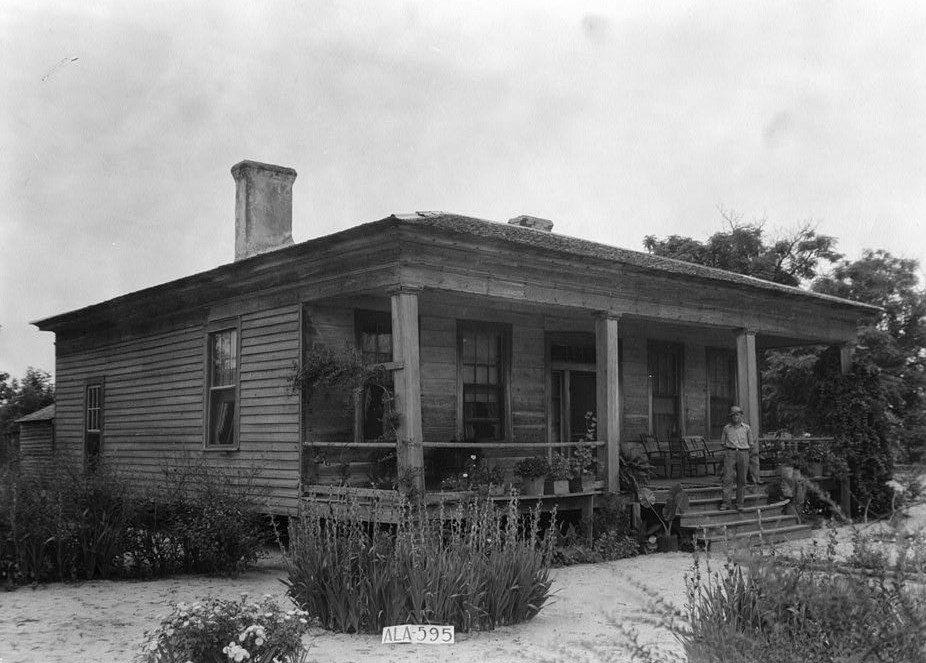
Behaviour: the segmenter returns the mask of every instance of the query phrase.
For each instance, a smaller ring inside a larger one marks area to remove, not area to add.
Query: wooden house
[[[34,323],[56,334],[56,448],[79,462],[99,456],[144,478],[156,476],[165,459],[181,450],[228,470],[251,468],[272,494],[274,510],[293,510],[301,493],[320,483],[368,487],[378,459],[395,452],[399,472],[421,490],[436,491],[443,474],[459,467],[459,455],[474,450],[509,473],[514,460],[564,446],[585,435],[586,412],[597,417],[598,490],[617,488],[619,448],[649,432],[668,438],[691,433],[717,439],[731,403],[741,404],[752,427],[759,428],[760,400],[757,354],[765,349],[806,344],[838,344],[847,363],[859,320],[878,312],[871,307],[753,278],[556,234],[549,221],[524,215],[502,223],[439,212],[399,214],[295,245],[291,236],[293,170],[244,160],[231,169],[236,182],[236,260],[230,264]],[[357,346],[371,362],[383,362],[392,372],[398,422],[397,441],[384,440],[372,399],[357,398],[355,405],[335,394],[315,393],[311,399],[292,387],[295,372],[311,347]]]

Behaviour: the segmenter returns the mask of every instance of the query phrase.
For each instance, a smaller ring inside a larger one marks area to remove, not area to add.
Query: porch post
[[[400,489],[424,491],[422,418],[421,414],[418,309],[418,295],[415,289],[401,289],[391,295],[393,346],[393,359],[401,367],[394,371],[395,405],[399,418],[397,430],[397,469]]]
[[[842,375],[847,375],[851,370],[853,360],[852,357],[852,347],[847,343],[839,345],[840,357],[840,366]]]
[[[603,312],[596,317],[596,392],[598,427],[598,439],[606,443],[604,447],[605,489],[616,493],[619,489],[619,462],[621,422],[620,409],[618,349],[618,326],[619,316]]]
[[[738,405],[743,409],[745,422],[749,425],[757,440],[760,435],[761,411],[755,337],[755,331],[745,330],[739,330],[736,337],[737,355],[737,381]]]

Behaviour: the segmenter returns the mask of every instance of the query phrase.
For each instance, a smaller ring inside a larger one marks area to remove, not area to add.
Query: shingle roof
[[[443,212],[416,212],[411,214],[394,214],[380,220],[366,223],[329,235],[312,239],[128,294],[103,302],[46,318],[32,323],[43,329],[51,329],[64,322],[74,322],[84,315],[114,305],[130,306],[141,297],[165,296],[175,288],[197,288],[223,283],[236,283],[250,278],[257,272],[265,273],[266,265],[281,264],[289,260],[297,262],[321,247],[336,246],[338,242],[402,227],[433,229],[444,233],[512,243],[534,250],[558,253],[572,260],[598,260],[676,276],[722,282],[804,298],[810,298],[856,309],[860,314],[873,315],[881,310],[877,307],[721,270],[536,229]]]
[[[28,415],[26,415],[16,420],[16,423],[20,423],[44,421],[49,421],[55,419],[55,404],[51,404],[43,408]]]

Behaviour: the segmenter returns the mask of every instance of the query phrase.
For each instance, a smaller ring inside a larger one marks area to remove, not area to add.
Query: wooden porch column
[[[601,462],[601,450],[604,450],[605,484],[606,490],[615,492],[619,491],[619,461],[621,424],[619,384],[618,343],[618,315],[603,313],[596,318],[596,392],[598,427],[598,440],[606,442],[605,447],[599,447],[599,462]]]
[[[847,342],[839,346],[840,356],[840,362],[841,374],[844,375],[848,374],[851,370],[853,360],[852,357],[852,348]]]
[[[745,422],[750,426],[756,439],[760,438],[761,407],[755,337],[755,332],[748,330],[741,330],[736,336],[737,356],[737,377],[738,405],[743,409]]]
[[[418,295],[416,290],[404,289],[391,294],[393,346],[393,359],[401,367],[394,371],[395,404],[399,419],[397,431],[397,469],[400,489],[407,491],[414,490],[422,492],[424,488],[422,418],[421,414],[418,309]]]

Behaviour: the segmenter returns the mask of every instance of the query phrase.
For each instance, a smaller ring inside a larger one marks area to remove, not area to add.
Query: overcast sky
[[[500,221],[525,213],[552,219],[557,232],[641,251],[644,235],[686,234],[702,239],[723,227],[718,208],[736,210],[747,220],[765,218],[770,235],[811,220],[852,259],[869,247],[926,262],[926,3],[820,2],[389,2],[155,2],[4,0],[0,13],[0,369],[18,377],[31,365],[54,372],[53,334],[39,332],[27,323],[230,262],[234,251],[234,163],[247,158],[296,168],[293,235],[299,242],[403,211],[443,210]]]

